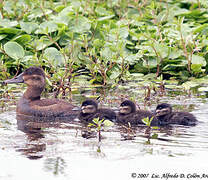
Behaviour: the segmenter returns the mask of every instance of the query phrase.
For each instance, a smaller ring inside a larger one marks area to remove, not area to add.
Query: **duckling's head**
[[[119,113],[122,114],[128,114],[136,112],[136,107],[135,103],[129,100],[126,100],[122,102],[119,109]]]
[[[26,85],[32,87],[43,88],[45,85],[45,75],[44,71],[41,68],[37,67],[31,67],[27,69],[22,73],[12,79],[10,79],[3,82],[7,84],[12,83],[23,83],[28,84]]]
[[[94,100],[88,99],[90,100],[86,100],[82,103],[81,108],[81,112],[84,114],[91,114],[96,112],[98,107],[98,103]]]
[[[159,104],[156,108],[155,114],[156,112],[156,117],[166,116],[167,115],[171,113],[172,111],[172,109],[171,105],[166,103],[161,103],[163,104]]]

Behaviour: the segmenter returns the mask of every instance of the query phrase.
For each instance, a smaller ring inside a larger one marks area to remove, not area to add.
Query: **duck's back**
[[[31,101],[27,99],[23,98],[21,98],[18,103],[17,106],[17,113],[20,114],[28,115],[32,116],[49,117],[51,116],[56,117],[75,116],[79,113],[78,112],[73,110],[75,107],[75,106],[71,104],[61,100],[55,99],[49,99],[35,100]]]
[[[168,123],[173,124],[175,124],[189,126],[195,125],[197,124],[197,120],[195,116],[192,114],[188,112],[173,112],[171,117],[169,121],[171,121]]]
[[[100,108],[99,110],[98,108],[97,114],[101,120],[102,119],[115,120],[116,118],[116,113],[114,111],[110,109]]]
[[[136,112],[124,115],[125,114],[118,113],[116,121],[117,123],[128,124],[128,121],[131,125],[144,124],[142,121],[142,119],[148,117],[150,118],[154,115],[149,111],[141,110],[137,110]]]

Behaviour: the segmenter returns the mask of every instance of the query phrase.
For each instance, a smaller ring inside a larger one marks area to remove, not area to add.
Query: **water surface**
[[[99,143],[96,134],[90,138],[83,137],[86,127],[77,121],[73,123],[60,123],[56,125],[28,131],[24,130],[18,130],[16,113],[13,107],[4,111],[0,115],[0,179],[8,180],[27,179],[32,179],[42,178],[50,180],[59,179],[73,180],[90,179],[134,179],[135,173],[138,178],[142,174],[146,173],[147,178],[139,178],[141,179],[156,179],[151,176],[162,177],[166,173],[189,176],[193,176],[200,175],[202,178],[207,172],[208,165],[206,160],[208,147],[208,118],[208,102],[206,97],[197,94],[190,97],[183,95],[169,95],[152,97],[152,101],[148,103],[141,102],[136,100],[140,108],[145,108],[153,110],[158,102],[171,102],[175,109],[184,109],[193,113],[201,123],[194,127],[174,126],[167,128],[161,128],[155,131],[158,135],[158,139],[148,139],[145,133],[145,127],[138,127],[132,128],[133,138],[126,140],[127,134],[125,127],[115,125],[102,131],[102,141]],[[116,92],[109,92],[108,98],[100,100],[101,106],[117,108],[121,98],[129,98],[129,91],[115,96]],[[74,97],[74,103],[79,104],[78,98]]]

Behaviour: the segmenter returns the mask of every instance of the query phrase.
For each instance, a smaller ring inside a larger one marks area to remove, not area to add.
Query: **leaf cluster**
[[[201,0],[159,0],[147,0],[143,1],[137,0],[109,0],[105,1],[101,0],[92,1],[86,0],[48,0],[42,1],[35,0],[31,1],[25,0],[8,0],[1,2],[0,8],[0,78],[4,79],[15,74],[32,65],[41,66],[45,68],[48,77],[50,77],[51,84],[57,92],[61,91],[70,91],[70,85],[74,82],[78,82],[81,76],[92,84],[98,83],[106,85],[134,78],[134,73],[146,75],[154,72],[156,78],[162,74],[165,79],[178,79],[186,82],[191,77],[205,77],[208,70],[208,56],[207,52],[208,38],[208,13],[207,11],[208,5],[207,1]]]

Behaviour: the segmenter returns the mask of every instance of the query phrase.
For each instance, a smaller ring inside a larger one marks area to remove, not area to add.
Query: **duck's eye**
[[[31,79],[36,80],[40,80],[40,78],[38,77],[34,77]]]

